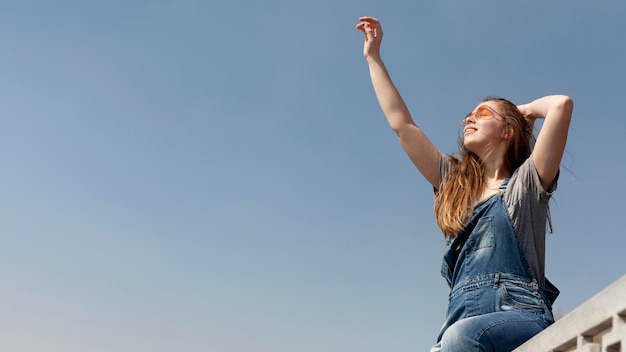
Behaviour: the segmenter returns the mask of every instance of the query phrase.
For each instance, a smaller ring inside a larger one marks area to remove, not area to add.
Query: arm
[[[396,133],[400,143],[409,157],[428,182],[438,189],[439,183],[439,152],[422,131],[413,121],[409,111],[392,81],[386,68],[380,56],[380,46],[383,34],[379,21],[371,17],[360,17],[360,22],[356,27],[365,33],[364,55],[368,63],[371,80],[380,106],[390,126]]]
[[[565,147],[573,109],[573,102],[570,97],[562,95],[552,95],[540,98],[530,103],[518,106],[518,108],[527,119],[532,127],[536,119],[541,118],[545,119],[536,141],[532,156],[535,165],[544,190],[547,190],[558,173],[559,167]]]

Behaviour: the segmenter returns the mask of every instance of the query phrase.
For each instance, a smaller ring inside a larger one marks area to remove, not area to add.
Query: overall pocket
[[[468,240],[470,246],[475,250],[483,249],[492,247],[494,243],[495,233],[495,229],[494,216],[492,215],[481,217],[477,222]]]
[[[502,282],[498,288],[500,301],[497,308],[501,311],[518,310],[530,310],[535,311],[539,314],[542,314],[544,306],[541,296],[535,291],[535,292],[525,287],[509,282]]]

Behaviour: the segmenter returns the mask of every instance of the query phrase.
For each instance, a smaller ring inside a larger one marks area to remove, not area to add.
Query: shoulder
[[[440,153],[439,164],[439,188],[445,184],[447,177],[452,170],[454,170],[460,161],[457,157],[453,156],[454,155]]]
[[[507,193],[520,195],[521,194],[534,195],[539,198],[550,198],[557,188],[558,172],[552,183],[550,185],[547,190],[544,190],[535,164],[532,155],[514,171],[507,187]]]

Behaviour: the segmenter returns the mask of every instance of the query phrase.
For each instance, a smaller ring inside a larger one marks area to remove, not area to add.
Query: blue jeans
[[[519,311],[501,311],[471,317],[460,320],[451,325],[445,332],[440,342],[432,348],[430,352],[510,352],[547,327],[546,322],[539,316],[531,312]]]
[[[499,274],[480,276],[466,281],[451,291],[447,314],[449,319],[443,329],[437,345],[433,346],[430,352],[469,352],[473,351],[490,352],[509,352],[547,327],[554,322],[552,313],[539,292],[536,282],[515,275]]]

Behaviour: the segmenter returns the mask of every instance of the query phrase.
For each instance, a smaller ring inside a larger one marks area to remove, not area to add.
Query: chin
[[[463,148],[467,151],[469,152],[476,153],[477,148],[478,150],[476,143],[472,143],[472,141],[468,141],[464,140],[462,143]]]

